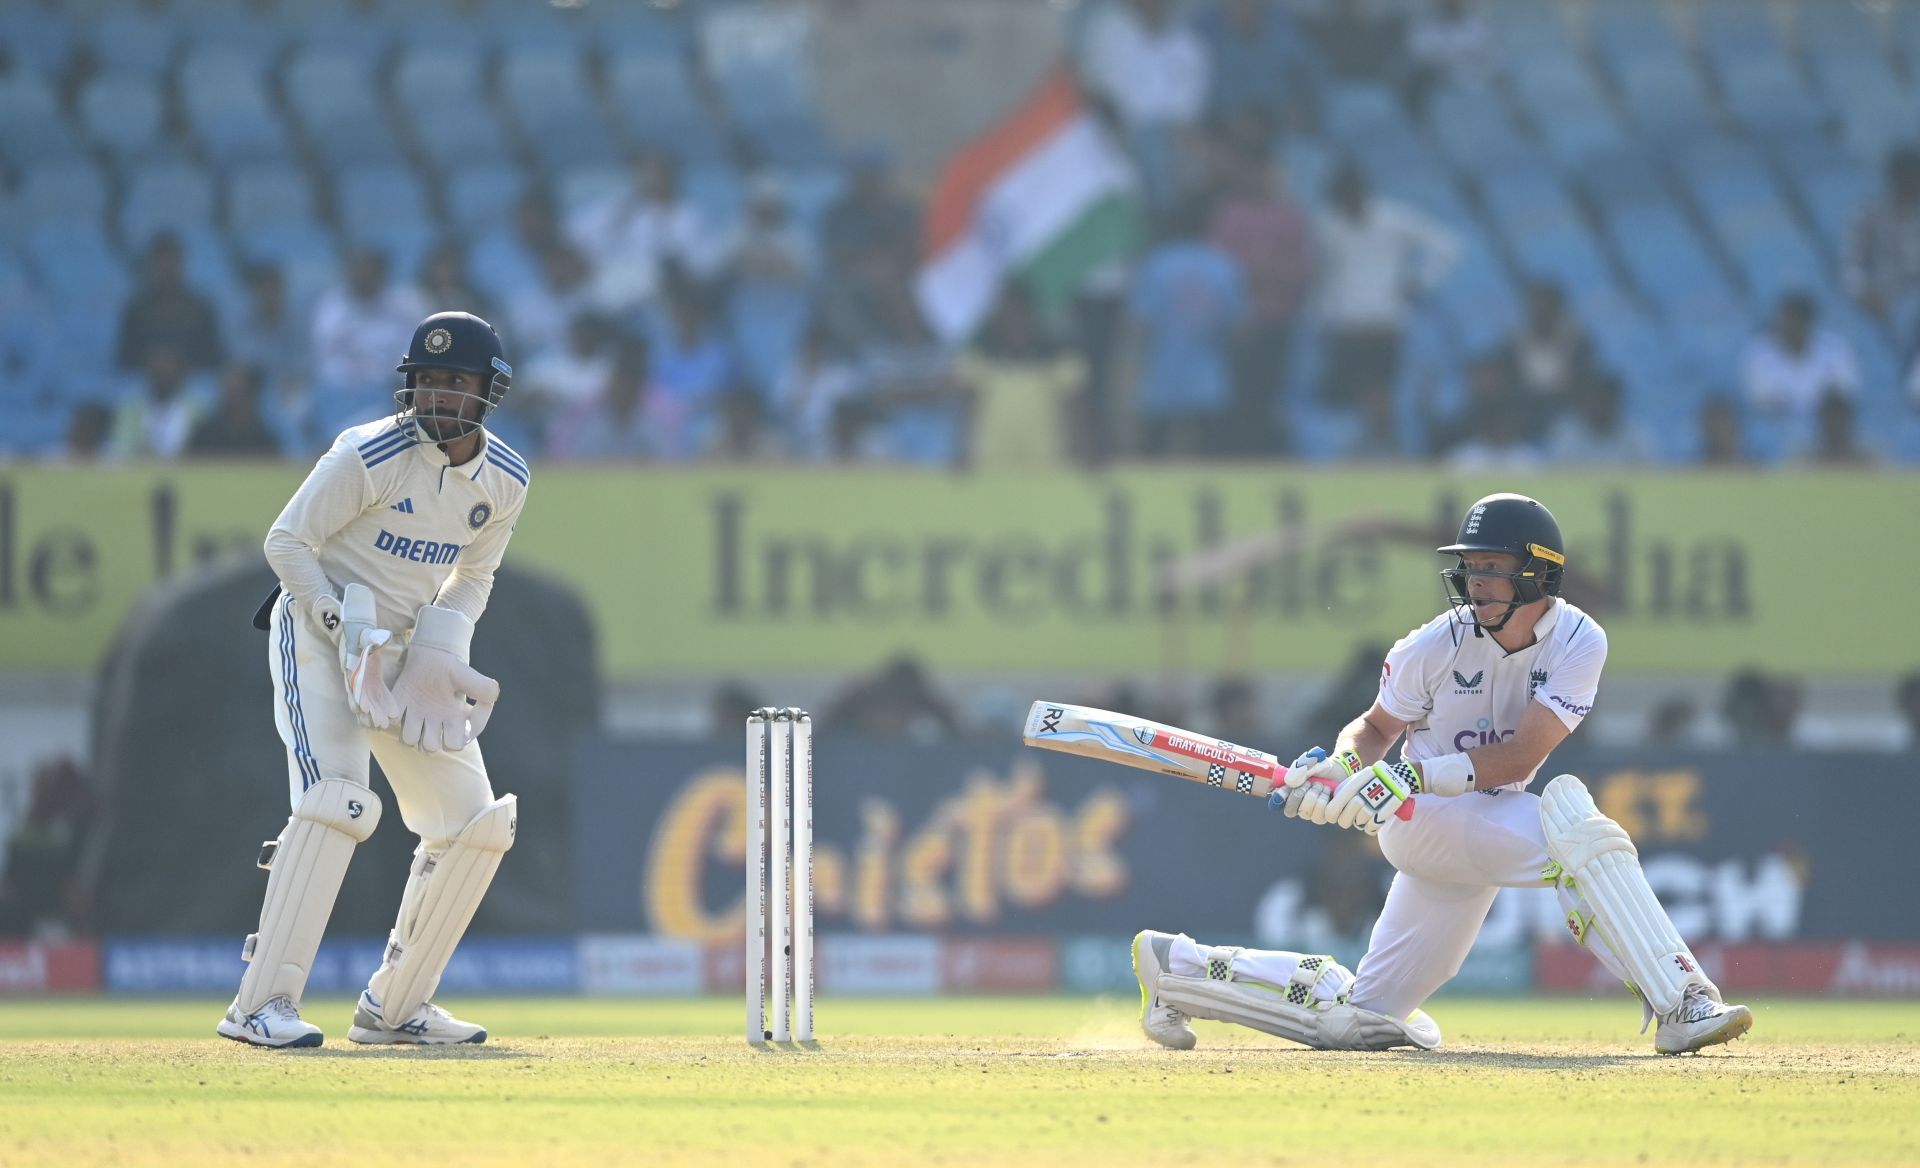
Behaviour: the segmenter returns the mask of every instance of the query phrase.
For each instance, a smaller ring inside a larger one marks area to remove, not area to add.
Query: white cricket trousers
[[[369,754],[380,761],[405,825],[432,851],[438,851],[494,800],[478,741],[461,750],[423,753],[402,743],[394,731],[372,731],[359,724],[348,706],[336,643],[295,612],[293,597],[283,595],[272,608],[269,635],[269,662],[274,691],[275,722],[287,751],[290,802],[297,803],[305,789],[322,778],[341,778],[370,787]],[[405,655],[383,649],[383,674],[391,685]]]
[[[1382,911],[1373,929],[1369,947],[1358,968],[1351,996],[1353,1004],[1397,1018],[1405,1017],[1460,971],[1500,887],[1544,887],[1543,872],[1549,863],[1540,818],[1540,797],[1527,791],[1507,787],[1494,793],[1471,792],[1457,797],[1420,797],[1411,821],[1390,820],[1377,835],[1383,855],[1397,869]],[[1631,980],[1598,937],[1590,933],[1585,947],[1624,980]],[[1570,899],[1562,892],[1563,908]]]

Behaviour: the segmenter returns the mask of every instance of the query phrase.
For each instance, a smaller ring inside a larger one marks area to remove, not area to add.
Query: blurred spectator
[[[1699,434],[1699,461],[1701,465],[1715,467],[1736,467],[1746,465],[1748,461],[1739,411],[1730,397],[1723,394],[1708,396],[1702,404],[1698,418]]]
[[[1308,22],[1308,28],[1320,46],[1321,56],[1333,72],[1343,77],[1395,81],[1406,73],[1404,19],[1388,9],[1383,0],[1333,0],[1321,7],[1318,14]]]
[[[850,455],[854,437],[842,407],[855,399],[864,386],[858,370],[837,347],[831,331],[820,323],[807,329],[774,390],[779,414],[785,426],[784,443],[793,456],[810,459],[844,459]]]
[[[186,454],[198,457],[274,457],[283,453],[280,439],[268,425],[263,415],[264,378],[261,371],[253,366],[233,364],[221,375],[218,399],[211,411],[194,426],[187,442]]]
[[[1858,387],[1857,365],[1851,345],[1836,332],[1817,327],[1817,306],[1812,297],[1800,292],[1782,297],[1770,328],[1749,340],[1743,359],[1745,391],[1749,405],[1759,412],[1800,422],[1811,419],[1817,402],[1829,394],[1853,395]]]
[[[1541,280],[1529,286],[1526,299],[1526,320],[1507,342],[1503,354],[1512,369],[1514,383],[1529,411],[1528,430],[1539,434],[1599,377],[1591,342],[1583,327],[1567,306],[1559,285]]]
[[[899,656],[887,664],[874,676],[856,681],[830,703],[823,722],[856,737],[932,741],[957,735],[961,726],[951,704],[934,689],[921,664],[910,656]]]
[[[1634,465],[1652,461],[1653,449],[1649,437],[1626,412],[1623,389],[1618,378],[1608,375],[1593,380],[1548,426],[1545,447],[1546,458],[1555,465],[1607,464]]]
[[[1262,717],[1259,707],[1257,688],[1251,679],[1238,675],[1221,677],[1212,686],[1208,700],[1210,732],[1216,737],[1242,744],[1255,744],[1272,739],[1274,727]]]
[[[1214,206],[1209,234],[1214,244],[1236,261],[1246,283],[1250,325],[1240,335],[1234,362],[1234,400],[1228,452],[1238,454],[1277,454],[1287,449],[1276,405],[1289,360],[1290,340],[1297,315],[1309,291],[1314,273],[1313,226],[1306,212],[1288,197],[1271,157],[1269,139],[1255,122],[1242,121],[1226,138],[1222,155],[1224,187]]]
[[[765,705],[759,694],[738,680],[726,680],[717,685],[709,704],[709,733],[712,737],[729,741],[738,735],[748,713]]]
[[[1042,324],[1024,284],[1007,283],[971,354],[960,363],[958,374],[973,392],[969,466],[984,471],[1058,469],[1067,464],[1067,414],[1070,402],[1084,386],[1085,363],[1053,342]]]
[[[1309,96],[1315,64],[1302,47],[1303,33],[1293,15],[1273,0],[1227,0],[1200,13],[1197,26],[1206,46],[1210,86],[1207,104],[1210,117],[1221,121],[1250,111],[1276,122],[1284,108]]]
[[[1821,397],[1816,407],[1813,433],[1800,451],[1800,460],[1811,465],[1829,468],[1861,467],[1872,466],[1878,462],[1878,455],[1864,443],[1858,432],[1856,408],[1853,398],[1838,392],[1829,392]]]
[[[98,401],[83,401],[73,407],[65,434],[64,455],[69,462],[82,463],[97,461],[107,454],[113,428],[114,412],[106,403]]]
[[[388,283],[388,258],[378,249],[361,249],[349,256],[345,281],[326,290],[315,309],[311,344],[316,378],[313,406],[317,440],[327,441],[340,429],[372,419],[393,405],[390,394],[401,382],[395,370],[408,349],[414,329],[427,313],[424,301],[412,288]]]
[[[718,406],[718,438],[711,454],[718,460],[733,462],[751,462],[772,461],[784,453],[776,437],[768,432],[765,402],[753,389],[735,386],[723,395]]]
[[[1881,198],[1862,212],[1851,233],[1843,265],[1843,279],[1848,290],[1867,311],[1892,322],[1902,339],[1913,336],[1920,319],[1920,148],[1908,146],[1892,150],[1885,165],[1885,189]]]
[[[1389,647],[1377,642],[1361,642],[1355,646],[1345,667],[1298,727],[1288,728],[1306,744],[1299,749],[1316,744],[1331,749],[1333,735],[1351,719],[1354,711],[1368,709],[1378,694],[1383,667]]]
[[[672,460],[688,460],[707,454],[719,440],[720,402],[735,385],[735,365],[724,335],[716,324],[706,294],[690,285],[672,279],[665,317],[658,321],[650,336],[651,380],[646,408],[647,423],[656,456]]]
[[[310,366],[308,321],[290,304],[284,275],[279,265],[261,264],[250,267],[244,275],[245,296],[230,318],[227,333],[231,363],[271,371],[272,383],[266,386],[268,398],[291,405],[303,394]]]
[[[759,175],[750,183],[746,218],[731,249],[730,272],[735,281],[760,284],[799,285],[809,278],[815,266],[812,242],[807,234],[792,218],[784,188],[774,175]]]
[[[1433,0],[1427,9],[1413,20],[1407,31],[1406,50],[1409,65],[1408,98],[1415,111],[1422,109],[1427,95],[1440,86],[1483,86],[1495,80],[1500,64],[1498,45],[1493,24],[1472,0]]]
[[[1647,746],[1672,748],[1691,745],[1694,736],[1695,706],[1689,698],[1675,696],[1662,701],[1650,712],[1646,742]]]
[[[701,285],[715,277],[725,258],[725,241],[700,208],[683,194],[677,162],[664,154],[645,153],[633,160],[631,187],[584,206],[565,224],[569,241],[595,263],[594,292],[599,308],[614,313],[647,306],[663,294],[664,266],[674,264]]]
[[[1907,749],[1920,751],[1920,671],[1905,674],[1897,683],[1895,693],[1897,711],[1905,726]]]
[[[510,330],[501,335],[512,338],[513,352],[533,354],[565,345],[572,320],[594,309],[590,267],[577,250],[561,242],[541,253],[539,260],[541,277],[539,282],[521,286],[511,297],[506,307],[506,320]]]
[[[596,393],[577,401],[549,428],[548,453],[557,458],[582,460],[627,461],[651,458],[656,450],[647,417],[647,402],[654,392],[649,345],[637,336],[621,343],[610,373]]]
[[[1470,367],[1467,374],[1467,398],[1460,413],[1435,433],[1435,443],[1450,470],[1528,470],[1538,468],[1543,457],[1540,448],[1529,440],[1526,432],[1530,412],[1514,387],[1507,364],[1495,358],[1482,358]]]
[[[34,766],[27,806],[4,850],[4,868],[0,870],[0,937],[64,938],[89,931],[91,900],[85,886],[86,860],[92,835],[101,818],[101,809],[80,766],[70,758],[58,758]]]
[[[422,260],[418,287],[430,313],[445,311],[464,311],[487,319],[498,328],[504,327],[502,322],[496,321],[494,308],[487,297],[476,289],[468,278],[465,250],[459,243],[444,239],[432,247]]]
[[[1392,876],[1377,846],[1370,846],[1359,832],[1338,832],[1327,840],[1307,877],[1308,929],[1298,943],[1324,952],[1364,943],[1370,923],[1377,920],[1385,902],[1385,884]],[[1313,917],[1323,918],[1326,933],[1318,933],[1314,928]]]
[[[115,457],[174,459],[183,453],[192,430],[208,409],[211,395],[178,350],[164,344],[148,348],[145,369],[136,392],[128,393],[117,407],[110,446]]]
[[[608,321],[595,313],[581,312],[571,320],[564,343],[529,354],[523,369],[517,369],[513,385],[514,397],[525,397],[513,404],[538,433],[546,433],[550,421],[571,412],[581,403],[598,397],[606,391],[616,363],[616,332]]]
[[[1132,412],[1144,423],[1143,451],[1151,455],[1188,456],[1219,447],[1226,439],[1223,429],[1233,405],[1232,352],[1248,316],[1247,286],[1233,258],[1206,238],[1199,204],[1185,201],[1163,217],[1160,239],[1145,255],[1138,270],[1129,306],[1136,389]]]
[[[141,284],[131,293],[121,315],[116,347],[116,363],[120,369],[131,372],[145,369],[150,352],[161,345],[172,349],[192,370],[211,370],[224,359],[218,320],[211,300],[185,282],[184,254],[177,238],[164,231],[153,238],[145,254]]]
[[[1124,132],[1152,203],[1163,208],[1182,195],[1179,186],[1184,132],[1198,125],[1206,109],[1211,69],[1207,44],[1176,15],[1174,0],[1114,0],[1095,10],[1087,22],[1080,57],[1083,86],[1103,109],[1111,111]]]
[[[1329,181],[1329,207],[1318,223],[1322,276],[1319,309],[1326,332],[1327,364],[1321,399],[1331,407],[1361,410],[1376,418],[1383,415],[1397,381],[1402,334],[1410,304],[1442,281],[1461,256],[1462,245],[1451,231],[1414,209],[1396,201],[1375,196],[1362,172],[1349,162],[1338,166]]]
[[[883,148],[869,147],[853,158],[850,188],[826,211],[820,226],[830,268],[856,267],[871,253],[915,255],[920,243],[920,215],[914,204],[894,190],[890,159]]]
[[[1787,746],[1792,743],[1803,700],[1800,683],[1767,674],[1750,666],[1737,672],[1730,680],[1722,702],[1721,713],[1733,733],[1736,745],[1744,747]]]

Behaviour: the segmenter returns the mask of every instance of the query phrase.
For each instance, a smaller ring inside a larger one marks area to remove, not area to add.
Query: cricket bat
[[[1086,756],[1261,798],[1283,784],[1288,769],[1275,755],[1134,716],[1095,708],[1041,700],[1033,703],[1024,725],[1023,742],[1035,747]],[[1397,812],[1399,818],[1410,819],[1414,800],[1408,799]],[[1338,786],[1330,779],[1316,779],[1330,789]]]

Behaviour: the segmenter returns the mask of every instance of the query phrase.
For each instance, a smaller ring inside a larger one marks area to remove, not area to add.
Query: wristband
[[[408,644],[439,649],[453,654],[463,663],[468,662],[474,625],[470,619],[456,610],[432,605],[424,605],[418,611]]]
[[[1357,754],[1351,750],[1342,750],[1333,756],[1333,760],[1343,767],[1349,777],[1363,768],[1364,764]]]
[[[1438,796],[1453,796],[1463,794],[1473,788],[1474,766],[1468,754],[1464,752],[1457,752],[1419,761],[1418,765],[1424,780],[1422,785],[1425,791]]]

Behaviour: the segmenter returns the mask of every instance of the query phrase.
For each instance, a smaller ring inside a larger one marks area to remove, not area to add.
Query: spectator
[[[1526,298],[1526,320],[1506,344],[1503,355],[1511,367],[1514,380],[1529,413],[1528,432],[1541,433],[1599,378],[1590,338],[1569,308],[1559,285],[1542,280],[1529,286]]]
[[[1409,63],[1408,98],[1416,112],[1423,108],[1428,93],[1440,86],[1485,86],[1495,81],[1500,65],[1498,46],[1492,21],[1470,0],[1433,0],[1427,11],[1414,19],[1407,32],[1406,52]]]
[[[162,344],[147,349],[146,366],[138,390],[125,396],[116,411],[110,446],[115,457],[174,459],[183,453],[192,430],[208,409],[210,395],[178,349]]]
[[[760,175],[750,183],[746,220],[731,248],[730,273],[736,282],[769,285],[801,285],[809,279],[816,265],[813,246],[806,232],[792,219],[784,189],[775,175]]]
[[[1177,197],[1176,180],[1182,132],[1197,126],[1206,109],[1211,71],[1207,46],[1197,34],[1176,17],[1173,0],[1120,0],[1097,9],[1087,22],[1080,59],[1084,89],[1114,114],[1128,137],[1151,199],[1162,207]]]
[[[1086,373],[1083,361],[1054,344],[1046,332],[1024,285],[1010,282],[983,330],[974,352],[961,362],[959,375],[973,393],[970,465],[978,471],[1056,469],[1067,463],[1067,411],[1070,400],[1082,390]]]
[[[90,400],[80,402],[73,407],[66,430],[64,452],[67,460],[76,463],[92,463],[108,455],[114,420],[114,411],[104,402]]]
[[[830,703],[824,722],[857,737],[912,740],[926,742],[955,736],[960,729],[959,720],[949,702],[935,691],[919,661],[903,655],[889,662],[879,673],[853,683]]]
[[[1542,454],[1526,437],[1527,408],[1512,383],[1509,365],[1496,358],[1484,358],[1471,365],[1467,373],[1467,398],[1461,410],[1450,420],[1434,428],[1433,439],[1436,450],[1443,455],[1450,470],[1524,470],[1538,467]]]
[[[1250,678],[1230,674],[1215,681],[1209,695],[1209,725],[1213,736],[1243,744],[1255,744],[1272,739],[1274,729],[1260,714],[1257,688]]]
[[[711,452],[720,440],[720,409],[722,400],[735,386],[734,360],[721,330],[716,326],[706,295],[693,286],[671,279],[672,290],[667,298],[667,312],[649,336],[652,376],[646,408],[647,423],[657,456],[673,460],[695,459]]]
[[[1808,465],[1830,468],[1865,467],[1878,463],[1878,456],[1863,443],[1858,433],[1856,407],[1853,399],[1841,393],[1830,391],[1822,396],[1815,408],[1815,420],[1813,432],[1801,451],[1801,460]]]
[[[1646,742],[1648,746],[1669,748],[1689,746],[1693,740],[1696,711],[1692,701],[1686,697],[1674,696],[1661,701],[1650,714]]]
[[[419,282],[419,290],[430,312],[449,311],[465,311],[492,321],[495,312],[488,298],[476,289],[468,278],[465,251],[459,244],[451,241],[441,241],[431,248],[422,260]]]
[[[1232,354],[1248,315],[1247,286],[1232,257],[1205,238],[1202,212],[1196,203],[1183,203],[1164,217],[1160,241],[1142,259],[1129,305],[1136,380],[1134,412],[1146,422],[1144,450],[1151,455],[1187,456],[1221,447],[1228,440],[1222,425],[1230,420],[1233,403]]]
[[[724,259],[725,242],[698,206],[683,195],[677,163],[663,154],[644,153],[633,160],[631,187],[583,207],[566,225],[568,238],[577,249],[597,262],[593,283],[596,303],[604,311],[615,314],[650,305],[663,294],[664,267],[672,263],[701,285],[715,278]]]
[[[316,380],[313,397],[314,439],[328,441],[339,429],[371,419],[394,407],[390,396],[400,381],[394,369],[407,350],[416,324],[428,313],[425,303],[413,289],[388,283],[388,260],[382,251],[361,248],[349,257],[345,282],[325,292],[315,310],[311,344]]]
[[[262,407],[265,381],[261,370],[252,366],[234,364],[225,369],[220,380],[218,400],[213,409],[195,425],[187,441],[186,454],[197,457],[276,457],[284,453],[280,439],[263,418]]]
[[[116,363],[121,370],[131,372],[146,369],[149,354],[158,347],[169,347],[193,370],[212,370],[224,359],[217,315],[209,298],[185,283],[184,256],[179,240],[168,232],[153,237],[145,255],[142,280],[123,309],[116,344]]]
[[[540,255],[541,279],[521,286],[511,297],[506,307],[506,316],[517,351],[533,354],[565,345],[572,320],[594,310],[594,302],[590,267],[577,250],[561,242]]]
[[[1900,338],[1912,337],[1920,326],[1920,147],[1903,147],[1890,152],[1885,169],[1885,189],[1882,198],[1863,211],[1852,230],[1843,264],[1843,278],[1848,290],[1865,310],[1890,322]]]
[[[5,866],[0,869],[0,936],[57,938],[86,933],[90,926],[90,899],[87,888],[88,856],[98,843],[93,837],[101,819],[101,808],[84,773],[73,759],[63,757],[35,765],[27,804],[12,837],[3,849]]]
[[[1740,415],[1731,398],[1724,394],[1709,396],[1702,405],[1699,416],[1700,447],[1699,462],[1704,466],[1727,468],[1744,466],[1748,463]]]
[[[1905,674],[1897,683],[1895,695],[1899,715],[1905,724],[1906,749],[1920,752],[1920,671]]]
[[[857,369],[836,346],[832,332],[820,323],[808,328],[775,389],[779,413],[785,424],[785,444],[791,453],[801,458],[843,460],[851,455],[855,436],[852,430],[850,412],[844,407],[856,400],[864,385]]]
[[[1219,122],[1250,112],[1276,123],[1285,107],[1308,98],[1316,65],[1302,47],[1303,34],[1292,14],[1271,0],[1228,0],[1201,13],[1197,26],[1206,47],[1210,87],[1207,102],[1209,116]]]
[[[1410,303],[1440,283],[1459,259],[1462,245],[1452,232],[1421,213],[1394,200],[1375,197],[1365,176],[1351,163],[1341,163],[1329,180],[1330,210],[1322,216],[1318,228],[1322,273],[1320,316],[1326,331],[1327,366],[1321,399],[1332,407],[1359,410],[1376,419],[1388,415],[1398,373],[1402,335]]]
[[[1592,382],[1548,427],[1545,450],[1549,461],[1555,465],[1633,465],[1652,461],[1652,445],[1647,436],[1625,411],[1623,390],[1618,378],[1603,375]]]
[[[1749,667],[1738,671],[1730,680],[1722,702],[1721,712],[1731,731],[1735,742],[1744,747],[1791,746],[1803,700],[1803,693],[1798,683],[1768,675],[1757,669]]]
[[[1287,449],[1276,404],[1289,361],[1290,341],[1296,317],[1308,293],[1314,273],[1313,228],[1308,215],[1286,195],[1270,154],[1269,138],[1253,124],[1242,121],[1238,131],[1228,136],[1223,157],[1225,186],[1213,209],[1209,234],[1213,243],[1237,262],[1247,287],[1250,326],[1240,334],[1234,364],[1234,400],[1229,451],[1238,454],[1274,454]]]
[[[581,312],[571,319],[564,344],[532,353],[514,380],[514,406],[535,433],[545,434],[551,421],[572,412],[578,404],[601,397],[608,388],[618,356],[615,331],[610,322],[595,313]]]
[[[709,705],[708,735],[716,740],[730,741],[739,735],[740,728],[749,713],[765,705],[760,694],[738,680],[731,679],[720,682],[712,694]]]
[[[302,386],[309,361],[309,336],[307,323],[290,302],[284,273],[278,265],[266,263],[249,266],[243,277],[245,296],[228,320],[229,364],[250,365],[260,369],[281,370],[277,387],[290,395]]]
[[[556,458],[583,460],[626,461],[652,457],[656,450],[647,419],[647,403],[654,393],[649,346],[643,338],[635,337],[622,342],[609,376],[596,394],[576,401],[567,413],[558,419],[550,430],[549,451]]]
[[[1853,395],[1858,387],[1857,365],[1851,345],[1835,332],[1817,327],[1817,305],[1811,296],[1794,292],[1781,298],[1771,328],[1750,339],[1743,358],[1745,391],[1749,405],[1761,413],[1797,422],[1809,421],[1819,400],[1830,394]]]
[[[920,244],[920,214],[913,204],[894,190],[889,158],[883,148],[871,147],[860,152],[852,162],[851,186],[824,214],[821,232],[829,268],[842,270],[858,266],[863,258],[875,252],[913,255]]]

